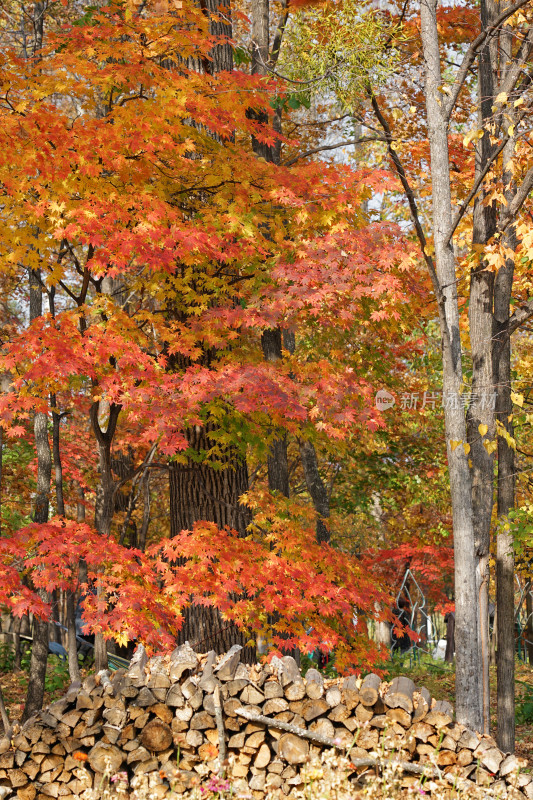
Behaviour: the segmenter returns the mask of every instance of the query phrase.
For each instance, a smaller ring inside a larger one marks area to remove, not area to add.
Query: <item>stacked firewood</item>
[[[276,658],[267,666],[241,664],[239,645],[218,658],[214,652],[198,656],[187,643],[167,657],[148,658],[142,646],[138,648],[129,669],[87,677],[82,686],[72,685],[65,696],[25,723],[11,738],[0,740],[0,799],[41,800],[82,797],[87,790],[99,790],[107,778],[119,775],[131,785],[134,778],[150,780],[150,796],[163,798],[171,790],[181,793],[225,769],[235,787],[244,782],[258,800],[266,791],[278,789],[285,795],[301,783],[300,769],[312,757],[332,747],[349,754],[355,780],[367,769],[379,767],[387,756],[400,761],[408,783],[424,771],[428,776],[469,779],[482,786],[496,786],[503,797],[510,782],[519,790],[515,797],[533,798],[533,778],[515,756],[502,753],[490,736],[477,734],[454,722],[450,703],[432,700],[426,688],[417,689],[407,676],[385,683],[375,674],[329,681],[312,668],[304,678],[292,657]]]

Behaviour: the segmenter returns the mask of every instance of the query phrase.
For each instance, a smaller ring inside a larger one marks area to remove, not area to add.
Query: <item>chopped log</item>
[[[296,701],[300,700],[305,697],[306,693],[305,683],[301,680],[298,680],[288,685],[284,690],[285,696],[289,701]]]
[[[361,728],[355,736],[355,744],[359,747],[365,750],[372,750],[377,748],[379,740],[379,734],[377,730],[366,728]]]
[[[222,764],[226,758],[225,732],[222,711],[222,707],[219,687],[217,686],[214,691],[214,705],[216,726],[218,735],[218,744],[219,758],[221,765],[220,769],[222,775],[224,771]]]
[[[315,700],[310,699],[304,702],[302,710],[302,715],[305,721],[309,722],[324,714],[329,711],[329,706],[324,698],[320,698]]]
[[[378,675],[371,673],[365,677],[359,690],[359,696],[361,704],[368,706],[373,706],[376,702],[379,696],[379,689],[381,684],[381,680]]]
[[[323,736],[333,739],[335,735],[335,728],[333,724],[329,719],[325,718],[319,718],[311,723],[309,730]]]
[[[156,704],[156,699],[154,695],[150,689],[145,686],[140,689],[140,690],[135,700],[135,705],[141,708],[149,707]]]
[[[243,690],[240,696],[242,703],[249,705],[258,705],[264,702],[264,696],[263,692],[256,687],[250,683]]]
[[[403,727],[407,729],[411,724],[411,714],[406,711],[400,707],[395,707],[391,708],[388,708],[386,712],[386,717],[393,721],[397,722]]]
[[[292,733],[285,733],[280,739],[278,745],[278,756],[282,758],[291,765],[303,763],[308,760],[309,750],[308,742]]]
[[[123,752],[116,746],[99,742],[92,747],[88,754],[88,762],[93,770],[103,774],[109,768],[112,774],[118,772],[120,767],[125,759]]]
[[[425,687],[420,687],[415,695],[414,700],[415,708],[413,718],[414,721],[419,721],[423,719],[431,708],[431,696],[429,692]]]
[[[437,752],[436,758],[436,762],[439,767],[442,767],[452,765],[457,763],[457,757],[456,753],[448,750],[443,749]]]
[[[342,694],[340,689],[336,686],[330,686],[326,691],[325,697],[326,701],[331,708],[333,708],[341,704],[343,700]],[[347,708],[349,706],[345,704]],[[358,692],[357,695],[358,698]]]
[[[390,708],[400,708],[411,714],[414,708],[413,699],[415,688],[413,681],[406,677],[403,676],[394,678],[388,690],[383,699],[386,706]]]
[[[350,711],[357,706],[360,700],[358,685],[358,682],[355,676],[349,676],[343,680],[341,694],[341,701]],[[338,689],[338,687],[330,687],[333,689]]]
[[[240,661],[242,646],[240,645],[233,645],[227,653],[222,658],[214,671],[218,679],[222,681],[230,681],[234,679]]]
[[[226,690],[229,696],[233,697],[239,694],[250,682],[247,678],[237,678],[224,684]],[[281,695],[283,693],[280,686]]]
[[[17,796],[19,800],[34,800],[37,793],[36,787],[32,784],[27,784],[27,785],[17,790]]]
[[[15,768],[7,771],[7,776],[13,788],[18,788],[24,786],[28,783],[28,775],[18,768]]]
[[[432,726],[424,722],[417,722],[410,727],[410,733],[417,739],[423,742],[427,742],[430,736],[434,735],[434,730]]]
[[[169,748],[172,744],[173,740],[173,736],[171,728],[159,718],[154,718],[144,728],[141,733],[140,738],[141,744],[148,750],[152,752],[160,752]]]
[[[175,683],[170,686],[167,692],[165,702],[167,706],[174,707],[182,707],[185,701],[182,693],[180,683]]]
[[[233,734],[230,738],[228,742],[228,749],[240,749],[244,746],[245,736],[244,732],[238,732],[240,733]]]
[[[497,748],[490,748],[480,755],[480,762],[490,773],[496,774],[504,758],[504,754]]]
[[[14,766],[14,752],[7,752],[0,755],[0,769],[12,769]]]
[[[374,711],[372,706],[367,706],[359,703],[355,710],[355,715],[357,720],[361,723],[369,721],[374,717]]]
[[[323,697],[324,693],[324,678],[318,670],[312,668],[307,671],[305,678],[306,682],[306,693],[309,698],[315,700]]]
[[[204,730],[208,728],[216,728],[215,722],[209,713],[205,711],[200,711],[193,715],[191,720],[190,725],[191,730]]]
[[[295,660],[290,656],[285,656],[281,658],[280,681],[284,690],[290,683],[302,681],[300,670]]]
[[[443,728],[450,724],[453,719],[453,710],[450,704],[446,701],[438,701],[428,713],[425,718],[425,721],[438,729]]]
[[[328,718],[333,722],[343,722],[349,718],[350,712],[346,706],[342,704],[339,704],[328,713]]]
[[[192,729],[187,732],[186,737],[186,743],[190,746],[194,748],[198,748],[204,741],[204,737],[201,731]]]
[[[500,765],[499,770],[499,774],[503,777],[514,772],[518,773],[519,770],[527,768],[528,764],[527,759],[520,758],[513,754],[506,756]]]
[[[272,699],[278,697],[283,697],[283,688],[277,680],[269,679],[263,684],[263,689],[266,699]]]
[[[179,646],[171,653],[170,660],[171,664],[169,674],[170,681],[173,683],[180,680],[183,674],[187,671],[191,672],[197,669],[199,661],[197,655],[188,642],[185,642],[183,645]]]
[[[463,748],[467,748],[473,751],[477,748],[481,740],[479,736],[474,732],[467,728],[465,728],[458,742],[458,747]]]
[[[471,749],[464,748],[460,750],[457,754],[457,764],[462,767],[469,765],[473,762],[473,754]]]
[[[175,713],[175,718],[181,721],[186,722],[190,720],[193,715],[193,710],[188,704],[180,708],[176,708]]]
[[[264,741],[265,737],[265,733],[264,729],[262,730],[256,731],[246,738],[245,747],[249,748],[254,751],[257,750]]]
[[[282,697],[273,697],[265,702],[263,706],[263,713],[266,715],[271,715],[280,713],[284,711],[288,710],[289,706],[288,702]]]

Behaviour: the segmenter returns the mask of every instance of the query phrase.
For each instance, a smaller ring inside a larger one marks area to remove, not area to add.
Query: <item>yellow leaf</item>
[[[517,107],[523,104],[524,103],[524,99],[522,98],[518,98],[520,99],[515,100],[513,105],[515,106],[513,107]]]
[[[450,440],[450,445],[452,452],[461,444],[462,444],[462,441],[460,440]]]
[[[471,448],[469,443],[464,443],[463,446],[463,450],[464,448],[465,455],[468,455],[470,451]]]
[[[489,455],[495,451],[497,447],[497,443],[496,440],[483,440],[483,445]]]
[[[511,392],[511,398],[512,402],[520,407],[523,407],[524,399],[523,395],[517,393]]]
[[[481,435],[482,436],[483,436],[487,433],[488,429],[488,426],[485,424],[481,424],[478,426],[478,430]]]
[[[505,92],[501,92],[497,95],[495,103],[505,103],[507,100],[507,93]]]
[[[514,134],[515,127],[514,125],[510,125],[507,132],[509,137],[512,137]]]

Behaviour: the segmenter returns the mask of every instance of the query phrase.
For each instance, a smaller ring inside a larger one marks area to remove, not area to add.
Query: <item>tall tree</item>
[[[40,524],[47,523],[49,518],[52,459],[50,444],[48,436],[48,414],[44,411],[35,411],[33,424],[37,459],[37,484],[33,520]],[[32,647],[26,700],[22,720],[27,720],[42,707],[44,697],[49,638],[48,622],[37,617],[34,618]],[[42,280],[40,271],[29,269],[30,324],[42,317]],[[44,602],[49,601],[48,592],[40,590],[41,597]]]

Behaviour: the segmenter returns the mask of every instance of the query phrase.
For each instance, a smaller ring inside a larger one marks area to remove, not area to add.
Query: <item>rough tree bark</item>
[[[483,188],[476,197],[473,214],[473,249],[478,252],[478,260],[470,275],[469,319],[472,365],[472,393],[467,415],[467,426],[472,478],[472,504],[476,551],[479,606],[479,630],[481,653],[481,674],[483,698],[483,732],[488,733],[490,728],[489,641],[489,566],[491,521],[493,504],[494,456],[486,450],[484,442],[493,440],[495,435],[495,413],[492,398],[493,390],[492,357],[492,310],[494,274],[487,266],[482,249],[492,238],[496,230],[496,215],[494,206],[485,203],[487,190]],[[492,58],[493,45],[488,41],[478,55],[478,126],[483,130],[491,118],[494,93],[494,66]],[[494,147],[491,143],[489,133],[485,130],[483,137],[476,143],[475,178],[481,174],[490,160]],[[490,24],[494,16],[494,5],[491,0],[481,0],[480,14],[483,30]],[[480,425],[487,428],[485,435],[480,434]]]
[[[248,490],[248,473],[246,461],[238,456],[235,450],[229,446],[222,454],[217,454],[218,469],[201,458],[215,443],[209,436],[209,426],[203,427],[198,426],[187,431],[191,455],[186,464],[171,462],[169,472],[171,537],[185,530],[191,530],[196,521],[214,521],[219,528],[230,527],[244,537],[250,518],[248,510],[239,503],[239,497]],[[235,625],[224,620],[216,608],[193,605],[187,610],[179,637],[180,644],[188,640],[199,651],[212,650],[222,653],[235,644],[246,645],[247,638]],[[246,646],[244,655],[247,661],[255,662],[255,649]]]
[[[34,416],[34,434],[37,459],[37,484],[33,518],[36,523],[48,523],[52,462],[51,451],[48,436],[48,415],[44,412],[36,412]],[[22,717],[23,722],[38,711],[42,706],[44,696],[46,669],[48,654],[48,622],[35,617],[29,678],[24,711]],[[40,272],[29,269],[30,297],[30,323],[42,315],[42,294]],[[47,602],[51,599],[44,590],[39,590],[40,597]]]
[[[111,449],[121,408],[120,405],[112,403],[107,410],[107,424],[104,430],[100,424],[100,402],[96,401],[92,405],[90,411],[90,418],[98,449],[99,473],[99,482],[96,493],[95,508],[95,527],[99,534],[109,536],[111,532],[111,526],[114,510],[114,498],[115,484],[112,474],[112,468]],[[107,648],[105,640],[102,634],[96,634],[95,639],[94,657],[96,673],[107,668]]]
[[[317,513],[316,536],[319,543],[329,543],[331,537],[329,527],[326,521],[329,519],[330,513],[329,493],[327,488],[323,481],[318,468],[318,461],[315,448],[311,441],[300,441],[300,456],[308,491],[312,499],[315,510]]]
[[[515,453],[504,436],[498,435],[497,507],[498,525],[496,537],[496,599],[497,651],[496,656],[497,678],[497,743],[504,752],[513,752],[515,747],[515,640],[514,617],[514,551],[512,534],[506,526],[507,517],[515,502]],[[513,436],[511,388],[511,343],[509,325],[514,274],[514,258],[508,258],[495,277],[494,292],[492,343],[493,380],[496,390],[496,418],[506,431],[509,437]],[[506,200],[509,205],[517,192],[512,172],[512,163],[515,147],[515,138],[511,137],[503,152],[503,180]],[[512,52],[512,33],[504,29],[500,35],[500,48],[503,60],[510,64]],[[513,224],[504,233],[504,244],[511,250],[515,252],[518,244]],[[503,81],[509,68],[504,70]]]
[[[452,211],[449,166],[447,121],[442,109],[441,74],[436,0],[421,0],[421,31],[425,72],[426,103],[431,162],[432,196],[432,223],[435,251],[435,273],[432,277],[438,302],[442,344],[443,370],[443,389],[447,397],[460,398],[463,385],[462,349],[460,335],[455,256],[449,232],[452,228]],[[467,454],[463,445],[467,440],[466,423],[463,407],[458,403],[450,402],[445,404],[445,422],[454,536],[456,619],[456,711],[458,721],[474,729],[483,730],[483,707],[481,651],[479,644],[479,606],[472,499],[472,485]]]
[[[187,431],[191,451],[197,456],[186,464],[170,463],[169,471],[171,536],[176,536],[181,530],[190,530],[196,521],[213,521],[220,527],[229,526],[244,535],[250,517],[247,509],[239,504],[239,497],[248,490],[248,473],[246,460],[235,448],[229,447],[216,457],[217,469],[202,457],[215,444],[209,434],[214,432],[214,427],[208,422],[204,427],[196,427]],[[180,642],[189,641],[199,649],[213,649],[220,653],[235,644],[245,645],[248,639],[234,624],[226,622],[215,608],[192,605],[187,610],[179,638]],[[229,41],[232,35],[231,0],[200,0],[201,7],[208,18],[210,33],[215,36],[227,37],[227,41],[216,45],[211,53],[212,59],[197,67],[213,74],[233,69],[233,50]],[[242,658],[251,663],[256,661],[255,647],[245,647]],[[170,368],[183,368],[189,365],[184,360],[170,358]],[[205,364],[211,363],[212,353],[206,352],[203,358]]]
[[[252,7],[252,43],[251,74],[267,76],[270,57],[270,0],[256,0]],[[272,441],[267,458],[268,476],[268,483],[270,491],[277,491],[286,497],[290,495],[287,443],[287,436],[285,431],[276,431],[276,438]],[[265,360],[272,363],[280,362],[283,357],[282,347],[283,341],[281,327],[264,330],[261,339],[262,349]],[[269,163],[279,163],[279,148],[261,142],[256,138],[252,136],[252,147],[255,154]],[[253,117],[263,124],[268,124],[268,115],[249,112]]]

